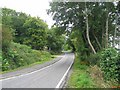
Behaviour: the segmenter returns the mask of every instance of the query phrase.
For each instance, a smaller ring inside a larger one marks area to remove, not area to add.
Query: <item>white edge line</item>
[[[62,83],[67,74],[72,66],[72,65],[74,61],[75,60],[73,60],[69,67],[65,73],[62,78],[57,85],[56,88],[60,88],[60,86]],[[74,57],[72,58],[74,59]]]
[[[25,76],[41,71],[49,67],[50,67],[55,64],[55,63],[35,71],[26,74],[23,74],[18,76],[10,77],[9,78],[1,79],[0,81],[5,81],[5,80],[13,79],[14,78]],[[64,55],[64,57],[60,59],[58,62],[66,56]],[[57,62],[56,62],[57,63]]]

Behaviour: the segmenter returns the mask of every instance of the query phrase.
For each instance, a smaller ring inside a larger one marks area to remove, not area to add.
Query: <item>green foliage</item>
[[[2,48],[2,25],[0,25],[0,51]]]
[[[73,83],[75,83],[69,87],[73,88],[92,88],[94,86],[92,85],[93,83],[89,77],[86,73],[80,73],[82,74],[77,74],[75,79],[74,77]]]
[[[10,43],[11,45],[11,41],[13,40],[12,34],[10,28],[9,28],[5,26],[3,26],[2,29],[2,50],[5,52],[7,52],[7,48],[8,50]],[[0,31],[0,33],[1,33],[1,32]]]
[[[109,35],[107,35],[111,37],[114,36],[114,28],[113,21],[115,21],[115,19],[116,11],[120,8],[116,8],[113,2],[86,2],[86,8],[85,6],[85,2],[68,2],[65,0],[65,2],[51,2],[50,4],[51,8],[48,10],[48,14],[52,14],[53,15],[53,19],[56,21],[55,24],[56,25],[60,28],[61,28],[60,32],[67,34],[69,37],[68,42],[71,47],[72,47],[73,51],[76,51],[79,55],[80,59],[82,59],[84,60],[90,55],[91,51],[95,51],[98,52],[102,50],[107,44],[107,41],[106,36],[107,38],[106,31],[106,19],[109,18],[109,31]],[[87,12],[88,19],[88,23],[86,19],[86,16],[85,12]],[[87,23],[89,27],[88,30],[87,30],[86,23],[87,22]],[[86,29],[88,32],[89,30],[89,35],[86,34]],[[87,39],[89,38],[90,40]],[[90,48],[93,47],[92,49]],[[91,41],[91,45],[90,43]]]
[[[14,15],[16,14],[14,10],[9,9],[5,8],[2,8],[2,15],[1,13],[2,19],[2,24],[10,26],[12,23],[12,19],[11,15],[15,16]]]
[[[83,61],[86,60],[86,59],[89,54],[89,49],[87,48],[88,46],[84,41],[84,37],[83,39],[82,35],[81,31],[80,33],[78,29],[74,29],[73,33],[72,31],[70,36],[67,41],[67,42],[72,48],[74,52],[75,50],[78,55],[79,59]]]
[[[58,31],[56,29],[58,28],[52,28],[48,31],[47,44],[48,48],[52,54],[59,53],[62,51],[65,38],[64,36],[60,35],[59,36],[56,32]]]
[[[22,43],[22,41],[21,41],[25,35],[26,30],[24,29],[23,25],[25,22],[27,18],[27,15],[26,14],[21,12],[17,12],[14,10],[6,8],[2,8],[2,24],[6,25],[11,28],[15,30],[15,31],[16,32],[12,33],[15,37],[14,40],[15,42],[19,42]]]
[[[15,31],[14,38],[15,36],[14,40],[15,42],[22,43],[24,39],[22,38],[25,38],[26,32],[27,32],[23,25],[24,25],[25,22],[27,18],[28,18],[26,14],[21,12],[16,12],[16,15],[15,16],[11,16],[12,18],[12,25],[10,25]]]
[[[11,28],[16,32],[12,33],[14,36],[14,42],[21,43],[21,44],[25,44],[32,47],[33,49],[42,50],[43,50],[46,45],[47,41],[47,33],[48,27],[46,23],[38,17],[33,17],[29,16],[24,13],[20,12],[17,12],[14,10],[6,8],[2,8],[3,13],[2,16],[3,20],[2,18],[2,22],[5,26],[6,25]]]
[[[47,32],[46,34],[48,28],[46,23],[44,22],[39,18],[33,17],[28,17],[30,18],[26,19],[25,24],[24,22],[23,26],[25,30],[24,32],[25,32],[23,37],[22,38],[22,43],[32,47],[33,49],[42,50],[43,50],[46,45],[47,41],[46,40],[47,36]]]
[[[71,75],[69,80],[68,83],[68,88],[93,88],[94,87],[94,83],[91,78],[89,74],[87,72],[88,66],[84,65],[81,65],[80,62],[79,58],[76,58],[73,66],[73,70],[72,75]]]
[[[2,68],[2,50],[0,50],[0,71],[3,71],[1,70]]]
[[[50,32],[48,30],[48,26],[43,20],[38,17],[31,17],[29,14],[29,16],[24,13],[20,12],[17,12],[14,10],[6,8],[2,8],[2,14],[0,14],[2,17],[3,30],[0,30],[0,33],[2,33],[2,51],[3,49],[2,56],[2,64],[3,62],[2,69],[4,71],[11,70],[20,67],[32,64],[36,62],[40,62],[41,63],[50,59],[51,59],[51,54],[47,52],[43,51],[36,51],[39,50],[47,50],[47,47],[51,48],[51,51],[55,53],[60,52],[61,52],[62,48],[62,44],[64,43],[64,38],[62,35],[58,35],[58,33],[55,29]],[[36,49],[37,50],[32,50],[32,49]],[[26,44],[24,45],[20,45],[22,44]],[[13,43],[16,42],[18,43]],[[18,44],[19,42],[20,44]],[[29,46],[26,46],[27,45]]]
[[[120,82],[120,56],[114,48],[109,48],[101,52],[100,64],[101,70],[102,70],[104,74],[104,78],[107,80],[114,80]]]
[[[107,52],[107,51],[105,52],[111,55],[109,55],[105,54],[104,57],[99,55],[99,54],[92,55],[91,53],[93,53],[90,51],[94,51],[94,53],[101,51],[104,48],[108,46],[108,42],[110,41],[111,37],[114,37],[114,27],[113,22],[115,22],[115,16],[117,16],[117,12],[119,12],[119,5],[118,3],[117,8],[113,2],[73,2],[71,3],[66,0],[63,2],[51,2],[50,4],[51,8],[48,11],[48,13],[53,15],[53,19],[56,21],[55,24],[56,25],[64,31],[61,31],[61,32],[66,34],[69,36],[68,40],[68,44],[72,47],[73,51],[76,51],[78,56],[81,61],[85,61],[85,59],[87,63],[87,60],[90,64],[94,65],[98,63],[99,63],[99,58],[102,57],[101,62],[104,62],[100,64],[103,66],[102,68],[105,74],[105,77],[110,79],[110,75],[113,79],[114,78],[118,77],[116,73],[117,72],[120,70],[116,70],[120,64],[118,64],[118,60],[120,60],[117,53],[112,51],[110,51],[114,53],[114,55]],[[118,37],[120,36],[116,34],[118,36]],[[113,56],[116,55],[118,56]],[[107,23],[108,21],[108,25]]]
[[[25,45],[17,44],[19,43],[14,43],[12,42],[8,51],[6,55],[6,57],[3,53],[2,67],[2,71],[12,70],[17,68],[20,67],[25,66],[38,62],[42,63],[43,62],[47,61],[51,59],[51,54],[45,51],[41,51],[33,50],[29,47]]]
[[[66,45],[65,43],[63,47],[64,51],[72,50],[72,49],[69,44],[66,43]]]
[[[97,65],[95,64],[99,65],[100,59],[100,54],[98,53],[96,54],[92,54],[88,57],[87,57],[86,61],[88,61],[90,65]]]

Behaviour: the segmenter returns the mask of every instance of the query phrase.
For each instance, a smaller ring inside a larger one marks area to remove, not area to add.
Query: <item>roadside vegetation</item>
[[[38,17],[31,17],[31,16],[21,12],[17,12],[14,10],[6,8],[2,8],[2,25],[1,23],[2,30],[0,30],[0,33],[2,33],[2,49],[0,52],[0,65],[2,62],[1,69],[2,67],[2,72],[6,72],[20,68],[21,68],[36,64],[40,64],[53,59],[56,56],[53,54],[61,54],[62,49],[64,42],[64,35],[59,35],[57,32],[57,28],[58,27],[49,29],[47,24],[41,19]]]
[[[84,63],[81,64],[78,57],[77,56],[74,62],[72,73],[70,77],[70,78],[67,83],[68,83],[67,88],[91,88],[95,87],[95,84],[92,80],[92,79],[89,74],[87,70],[88,70],[89,66]]]
[[[120,87],[120,51],[119,53],[120,48],[115,47],[120,45],[120,1],[112,2],[68,2],[68,0],[64,0],[64,2],[50,2],[50,9],[47,10],[47,13],[52,16],[55,22],[53,26],[49,29],[47,24],[43,20],[38,17],[31,17],[31,16],[21,12],[17,12],[13,10],[5,8],[2,8],[2,39],[3,37],[2,44],[2,53],[0,50],[0,59],[2,58],[1,62],[3,63],[2,67],[2,71],[5,71],[32,64],[38,62],[46,61],[53,56],[50,55],[61,53],[62,50],[70,50],[76,54],[76,58],[73,67],[73,72],[68,83],[68,87],[73,88],[112,88]]]
[[[48,14],[53,15],[53,19],[56,20],[55,25],[60,28],[59,31],[60,32],[67,35],[66,47],[70,47],[75,54],[76,54],[76,58],[75,63],[73,66],[73,72],[70,78],[68,85],[68,87],[81,88],[94,88],[92,87],[106,88],[119,87],[120,83],[120,55],[119,50],[120,48],[115,47],[120,45],[120,32],[119,34],[120,26],[120,2],[92,2],[69,2],[65,0],[64,2],[51,2],[50,5],[52,7],[48,10]]]
[[[74,64],[73,63],[72,73],[67,83],[67,88],[114,88],[119,87],[119,84],[117,79],[119,79],[118,75],[119,73],[119,69],[118,71],[119,66],[113,65],[116,63],[113,63],[112,65],[111,63],[113,62],[107,62],[105,61],[106,63],[106,64],[104,67],[103,65],[101,66],[102,68],[105,67],[107,68],[108,69],[101,70],[100,65],[99,67],[99,62],[96,66],[96,64],[92,65],[88,64],[88,62],[82,61],[80,61],[78,56],[76,54],[76,58]],[[103,61],[103,59],[100,60],[102,60],[100,64],[103,64],[104,59]],[[118,61],[120,60],[116,59],[115,62],[118,63]],[[106,66],[107,65],[111,65],[111,67],[107,67],[109,66],[106,67]],[[116,51],[114,53],[114,55],[119,55],[115,53]],[[99,57],[103,58],[103,56],[101,56]],[[113,69],[116,67],[117,67],[117,69]],[[109,58],[111,57],[106,57]],[[107,52],[106,50],[105,52]],[[103,55],[103,51],[102,54]],[[114,58],[113,56],[112,58]],[[110,74],[111,73],[113,74]]]
[[[56,57],[52,55],[48,52],[46,51],[41,51],[30,49],[32,48],[26,45],[22,45],[17,43],[12,42],[9,48],[9,49],[8,53],[2,54],[6,56],[2,56],[5,57],[3,61],[2,62],[2,71],[6,71],[15,69],[20,67],[27,66],[35,64],[41,64],[47,61],[49,61],[53,59],[54,58]]]

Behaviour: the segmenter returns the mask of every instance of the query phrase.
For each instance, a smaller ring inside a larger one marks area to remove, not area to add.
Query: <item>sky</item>
[[[50,8],[49,3],[51,0],[0,0],[0,7],[4,8],[2,7],[4,7],[12,9],[17,11],[18,12],[23,12],[27,14],[30,14],[32,16],[36,16],[37,18],[37,16],[44,20],[48,24],[49,28],[53,25],[54,21],[53,21],[51,16],[49,15],[47,15],[46,9],[49,9]]]

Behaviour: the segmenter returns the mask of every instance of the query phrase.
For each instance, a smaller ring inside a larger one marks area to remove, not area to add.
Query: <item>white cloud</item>
[[[8,8],[13,9],[19,12],[23,12],[31,15],[32,16],[38,16],[45,21],[46,21],[49,26],[50,27],[53,23],[53,21],[51,17],[52,16],[48,16],[46,10],[47,9],[51,8],[49,6],[49,1],[52,1],[50,0],[0,0],[0,7],[4,7]]]

